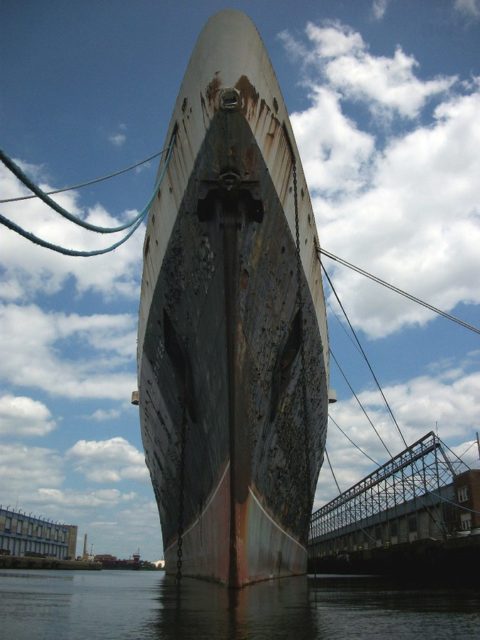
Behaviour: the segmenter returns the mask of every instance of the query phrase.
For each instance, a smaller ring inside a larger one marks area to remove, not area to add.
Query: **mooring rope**
[[[89,223],[68,211],[51,198],[32,181],[28,177],[20,168],[4,151],[0,149],[0,159],[7,168],[27,187],[46,204],[60,215],[71,222],[87,230],[93,231],[98,233],[107,234],[119,232],[132,227],[146,215],[158,189],[161,179],[158,180],[153,193],[146,205],[142,209],[133,219],[121,225],[114,227],[103,227]],[[5,224],[6,216],[1,216],[0,221],[11,229],[28,239],[32,239],[19,231],[20,227],[13,222],[11,225]],[[164,167],[168,166],[172,151],[174,142],[174,137],[169,147],[166,161]],[[78,255],[69,253],[66,255]],[[164,171],[160,177],[163,178]],[[40,246],[47,246],[43,244]]]
[[[152,193],[151,197],[143,209],[133,220],[126,224],[112,229],[116,231],[122,230],[130,227],[129,232],[120,240],[106,248],[88,251],[84,251],[71,249],[44,240],[24,229],[4,216],[0,214],[0,223],[33,243],[55,252],[74,257],[91,257],[105,254],[114,250],[126,242],[136,231],[146,216],[155,197],[168,168],[174,147],[175,137],[172,139],[166,159]],[[107,231],[102,227],[97,227],[81,221],[83,227],[92,230],[97,230],[102,229],[101,233],[111,233],[113,230]]]
[[[133,170],[164,154],[168,150],[169,146],[138,162],[116,171],[100,177],[58,189],[45,192],[47,196],[74,190],[102,182],[118,176]],[[12,198],[0,199],[0,204],[9,203],[33,199],[39,197],[35,194],[31,194]]]

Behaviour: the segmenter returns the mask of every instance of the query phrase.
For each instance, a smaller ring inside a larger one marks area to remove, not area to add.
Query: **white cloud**
[[[109,140],[114,146],[119,147],[123,146],[126,140],[126,135],[123,133],[117,133],[109,136]]]
[[[359,130],[354,123],[342,113],[338,93],[318,86],[311,94],[312,105],[302,112],[292,114],[291,120],[297,142],[301,150],[304,168],[309,188],[330,195],[341,193],[356,192],[364,183],[374,151],[374,140],[372,136]]]
[[[450,448],[456,456],[457,456],[472,469],[476,469],[480,468],[480,453],[476,437],[475,437]]]
[[[445,77],[424,81],[417,78],[414,71],[418,64],[414,57],[406,55],[401,48],[397,47],[392,58],[369,54],[367,46],[360,35],[348,27],[339,23],[329,23],[319,26],[309,23],[305,31],[313,49],[313,55],[307,56],[307,61],[315,60],[324,79],[332,89],[340,91],[344,98],[363,102],[377,116],[381,114],[392,115],[396,114],[406,118],[416,118],[429,98],[447,91],[455,81],[455,77]]]
[[[103,488],[95,490],[74,490],[63,486],[65,478],[65,460],[70,456],[61,456],[57,451],[46,448],[24,446],[18,443],[2,443],[0,450],[0,504],[7,505],[44,517],[52,518],[77,524],[98,511],[97,520],[99,515],[111,517],[116,508],[126,509],[133,502],[145,502],[133,491],[123,492],[115,488]],[[131,451],[126,447],[132,467],[139,466],[134,454],[135,450],[130,444]],[[120,460],[119,464],[125,463],[126,455]],[[129,478],[128,468],[125,477]],[[135,469],[137,476],[142,475]]]
[[[145,162],[139,166],[135,167],[134,171],[137,175],[141,173],[146,170],[150,169],[152,166],[152,161],[147,161],[149,162]]]
[[[362,193],[333,204],[320,197],[315,200],[322,243],[326,248],[388,281],[446,311],[452,310],[459,302],[480,304],[480,295],[476,275],[480,268],[480,184],[477,178],[480,173],[480,158],[477,151],[480,144],[480,123],[476,114],[480,108],[480,91],[469,95],[457,97],[436,107],[434,124],[418,128],[402,138],[392,140],[376,161],[371,183]],[[352,321],[373,337],[385,336],[407,325],[425,325],[432,317],[431,313],[388,292],[343,268],[335,270],[334,283]],[[327,270],[332,264],[326,259]]]
[[[353,100],[370,101],[369,107],[375,116],[386,111],[395,112],[404,117],[411,118],[418,116],[421,109],[429,97],[445,91],[450,88],[455,79],[440,79],[423,82],[414,77],[413,70],[417,63],[414,58],[405,54],[401,48],[397,48],[393,58],[377,57],[366,54],[360,57],[345,56],[328,63],[326,69],[326,73],[332,85],[338,89],[342,90],[345,96]]]
[[[49,320],[53,321],[58,332],[58,339],[64,339],[73,335],[77,336],[99,352],[110,352],[128,360],[134,358],[136,343],[136,318],[129,314],[119,314],[115,315],[103,314],[98,314],[87,316],[83,316],[76,314],[69,314],[57,313],[53,319],[50,314]]]
[[[88,522],[89,540],[94,544],[94,553],[110,553],[119,557],[129,557],[140,547],[141,558],[153,560],[163,557],[162,550],[162,539],[159,524],[158,510],[155,501],[136,497],[123,505],[119,504],[114,513],[114,518],[105,518],[105,506],[99,514],[96,520]],[[111,535],[114,527],[117,531],[120,525],[122,536]]]
[[[43,436],[49,433],[55,429],[56,425],[49,410],[43,403],[24,396],[13,396],[8,394],[0,397],[0,435],[14,435],[18,437],[27,436]]]
[[[430,430],[438,423],[440,437],[449,440],[457,440],[469,434],[476,422],[480,409],[480,372],[466,374],[458,369],[445,371],[436,376],[420,376],[408,381],[384,388],[385,394],[408,442],[413,442]],[[380,394],[376,391],[366,391],[357,394],[388,446],[396,454],[404,446],[391,420],[387,414]],[[340,425],[345,424],[351,426],[359,445],[371,443],[372,434],[364,416],[359,411],[355,399],[337,403],[331,412]],[[378,455],[382,453],[380,442],[371,449]]]
[[[12,505],[14,501],[18,502],[18,507],[27,508],[32,496],[40,487],[48,486],[54,488],[60,487],[64,479],[63,460],[57,452],[48,448],[30,447],[16,443],[3,443],[0,447],[0,503],[4,505],[8,504]]]
[[[454,9],[467,18],[476,20],[480,18],[480,0],[455,0],[454,5]]]
[[[90,510],[100,507],[113,507],[136,498],[136,493],[124,494],[116,489],[105,489],[94,491],[77,491],[48,488],[39,488],[34,496],[32,496],[32,502],[48,507],[51,513],[56,506],[77,510],[78,508]]]
[[[108,410],[98,409],[90,416],[92,419],[99,422],[113,420],[120,416],[120,411],[113,409]]]
[[[372,11],[373,17],[377,20],[382,20],[386,12],[390,0],[373,0],[372,5]]]
[[[21,494],[18,501],[18,508],[25,512],[30,512],[40,517],[78,525],[77,552],[81,553],[84,532],[88,534],[88,551],[93,545],[94,553],[111,553],[121,558],[128,557],[141,545],[142,557],[153,559],[161,556],[161,537],[158,514],[155,502],[134,492],[122,492],[117,489],[102,489],[94,491],[87,490],[81,491],[46,486],[33,489],[25,495]],[[12,506],[10,498],[2,501],[3,495],[0,488],[0,504]],[[118,532],[120,526],[122,535],[111,535]]]
[[[361,35],[345,25],[337,21],[326,21],[321,28],[310,22],[308,23],[305,31],[310,41],[314,46],[314,54],[309,60],[316,60],[322,62],[327,59],[333,59],[345,56],[360,56],[365,49],[365,44]]]
[[[159,517],[157,504],[153,499],[142,503],[138,501],[132,501],[128,506],[119,511],[119,516],[122,522],[128,530],[132,538],[137,540],[144,539],[148,536],[153,536],[153,543],[158,539],[158,547],[159,553],[161,549],[161,535],[159,531]]]
[[[3,228],[0,238],[0,264],[4,271],[0,291],[0,295],[5,301],[32,300],[37,294],[56,294],[65,286],[69,278],[73,278],[76,290],[80,295],[90,290],[99,293],[107,299],[120,297],[131,299],[138,296],[142,252],[143,232],[143,225],[129,240],[110,254],[89,258],[64,256],[33,244],[11,231]],[[94,250],[109,246],[123,236],[125,232],[106,235],[87,231],[62,218],[37,198],[24,201],[2,205],[2,214],[35,235],[50,242],[69,248],[83,250]],[[63,208],[89,222],[101,226],[119,226],[119,220],[111,215],[99,204],[85,211],[80,207],[80,195],[74,190],[53,196]],[[2,164],[0,170],[0,191],[5,199],[30,194]],[[121,216],[122,220],[131,219],[136,215],[137,211],[124,211]],[[44,182],[39,185],[47,192],[54,187]],[[25,169],[25,162],[16,162]],[[37,174],[43,172],[37,167]],[[33,172],[29,166],[29,176]]]
[[[430,431],[437,431],[441,439],[451,444],[456,454],[460,454],[471,444],[480,409],[480,371],[468,373],[460,366],[454,369],[436,365],[430,368],[437,370],[436,375],[419,376],[405,382],[384,387],[384,392],[408,444],[412,444]],[[379,464],[383,464],[390,457],[353,397],[336,403],[329,408],[332,417],[354,442]],[[330,420],[327,446],[334,471],[342,491],[346,490],[377,467],[353,446]],[[367,390],[357,394],[376,428],[392,455],[399,454],[405,447],[378,391]],[[317,489],[316,507],[338,495],[327,461],[325,460]],[[473,446],[464,461],[471,466],[477,466]]]
[[[480,267],[480,181],[480,122],[477,115],[480,110],[480,89],[478,79],[454,85],[455,78],[420,79],[416,74],[418,62],[398,48],[392,58],[371,55],[360,34],[339,23],[326,23],[321,26],[307,25],[307,42],[295,42],[287,33],[281,36],[290,51],[302,56],[311,105],[291,117],[314,207],[321,243],[328,250],[446,311],[451,311],[459,302],[479,304],[480,294],[476,280]],[[434,315],[326,259],[325,264],[353,323],[373,338],[384,337],[407,326],[425,325]],[[361,129],[359,104],[375,113],[379,109],[390,118],[402,116],[402,129],[386,128],[374,119]],[[435,109],[428,114],[424,108],[433,96],[438,101]],[[419,117],[408,124],[406,131],[404,121]]]
[[[127,128],[126,124],[122,123],[118,127],[118,131],[110,135],[108,139],[114,146],[119,147],[123,146],[126,141],[127,137],[125,131],[126,133]]]
[[[90,481],[101,483],[125,480],[145,481],[149,477],[143,454],[126,440],[121,437],[115,437],[108,440],[96,441],[80,440],[66,452],[67,458],[72,460],[75,470],[81,473]]]
[[[0,300],[9,301],[14,301],[22,299],[24,292],[23,288],[18,280],[10,280],[6,281],[0,282]]]
[[[95,490],[87,489],[72,489],[64,486],[65,476],[65,458],[52,449],[3,443],[0,449],[0,504],[42,517],[78,525],[79,529],[78,545],[81,545],[84,531],[89,534],[89,544],[93,543],[97,552],[102,549],[122,557],[128,556],[137,548],[139,540],[143,540],[147,553],[153,558],[161,554],[161,535],[159,529],[158,512],[154,501],[132,491],[122,491],[116,488],[106,487]],[[139,466],[134,447],[126,443],[123,453],[117,448],[121,459],[120,464],[128,460],[132,467]],[[122,536],[112,537],[109,523],[121,523]],[[67,458],[69,466],[74,457]]]
[[[0,321],[3,329],[0,335],[0,378],[12,385],[37,388],[58,396],[73,398],[95,398],[128,399],[136,384],[133,363],[135,345],[134,318],[126,314],[81,316],[77,314],[46,313],[35,305],[18,306],[11,304],[0,307]],[[67,357],[68,347],[73,351]]]

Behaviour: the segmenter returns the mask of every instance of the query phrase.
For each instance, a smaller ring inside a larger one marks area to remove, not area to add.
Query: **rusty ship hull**
[[[328,341],[320,267],[317,257],[319,243],[307,187],[284,102],[262,41],[250,20],[238,11],[223,11],[209,20],[199,38],[182,83],[167,136],[173,150],[164,179],[150,211],[145,238],[138,340],[138,378],[141,428],[145,454],[160,515],[167,572],[177,573],[179,556],[182,575],[210,579],[235,587],[266,579],[306,573],[306,543],[313,496],[324,453],[328,397]]]

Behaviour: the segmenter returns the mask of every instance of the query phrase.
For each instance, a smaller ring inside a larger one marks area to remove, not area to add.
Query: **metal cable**
[[[357,344],[369,369],[371,374],[382,397],[389,413],[406,448],[408,446],[402,431],[394,415],[389,403],[377,378],[367,356],[349,319],[345,309],[339,298],[331,280],[322,262],[320,261],[321,266],[330,286],[351,330]]]
[[[364,407],[347,378],[337,359],[336,358],[331,349],[330,350],[330,354],[338,368],[344,379],[349,388],[363,412],[374,431],[377,436],[390,457],[393,457],[391,452],[380,435],[369,416]]]
[[[338,482],[331,463],[326,446],[325,449],[325,453],[330,470],[336,486],[338,491],[339,495],[342,493]]]
[[[367,276],[395,291],[404,295],[410,299],[417,301],[421,304],[438,312],[443,316],[471,329],[477,333],[480,333],[476,328],[452,316],[434,308],[420,300],[415,300],[414,297],[386,283],[366,272],[355,267],[321,249],[320,248],[319,253],[324,254],[340,262],[340,263],[350,267],[362,274]],[[405,439],[395,418],[388,402],[371,367],[367,357],[350,322],[345,310],[336,292],[323,264],[321,263],[322,268],[336,298],[341,308],[363,355],[378,387],[393,420],[399,432],[406,447],[407,447]],[[473,510],[451,501],[432,491],[430,493],[437,496],[442,500],[474,514],[480,514],[480,512]],[[364,409],[345,376],[338,362],[332,352],[330,352],[349,387],[366,415],[367,415]],[[373,424],[367,416],[368,419],[378,436],[379,435]],[[416,469],[416,464],[411,465]],[[453,453],[449,447],[446,445],[449,450]],[[382,443],[386,446],[382,439]]]
[[[377,466],[381,465],[371,457],[358,445],[351,439],[348,435],[338,424],[329,413],[329,418],[338,429],[351,444],[357,449],[366,457]]]
[[[321,248],[320,247],[317,251],[319,258],[321,254],[337,262],[391,290],[422,306],[451,321],[456,323],[473,332],[480,335],[480,328],[474,326],[434,306],[407,292],[358,267],[335,255]]]
[[[476,444],[476,440],[474,440],[461,455],[458,456],[461,460],[465,454]]]
[[[430,493],[435,496],[439,498],[442,501],[452,505],[458,508],[473,514],[480,515],[480,511],[472,509],[451,500],[432,490],[431,489]]]
[[[342,493],[331,463],[330,458],[329,458],[327,449],[325,447],[325,453],[327,460],[331,473],[336,485],[339,495]],[[363,527],[359,527],[362,532],[371,540],[375,540],[373,536],[364,528]],[[351,514],[351,508],[347,506],[347,507]]]
[[[361,352],[357,344],[353,339],[351,335],[346,329],[343,322],[342,322],[340,318],[333,308],[333,307],[327,300],[326,302],[329,310],[334,316],[336,319],[342,330],[345,334],[349,340],[358,352],[361,353]]]

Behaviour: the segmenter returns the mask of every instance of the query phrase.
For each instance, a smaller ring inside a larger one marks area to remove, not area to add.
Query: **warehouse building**
[[[75,559],[76,555],[77,534],[78,526],[62,524],[41,518],[7,508],[0,505],[0,555],[49,557],[61,560]]]

